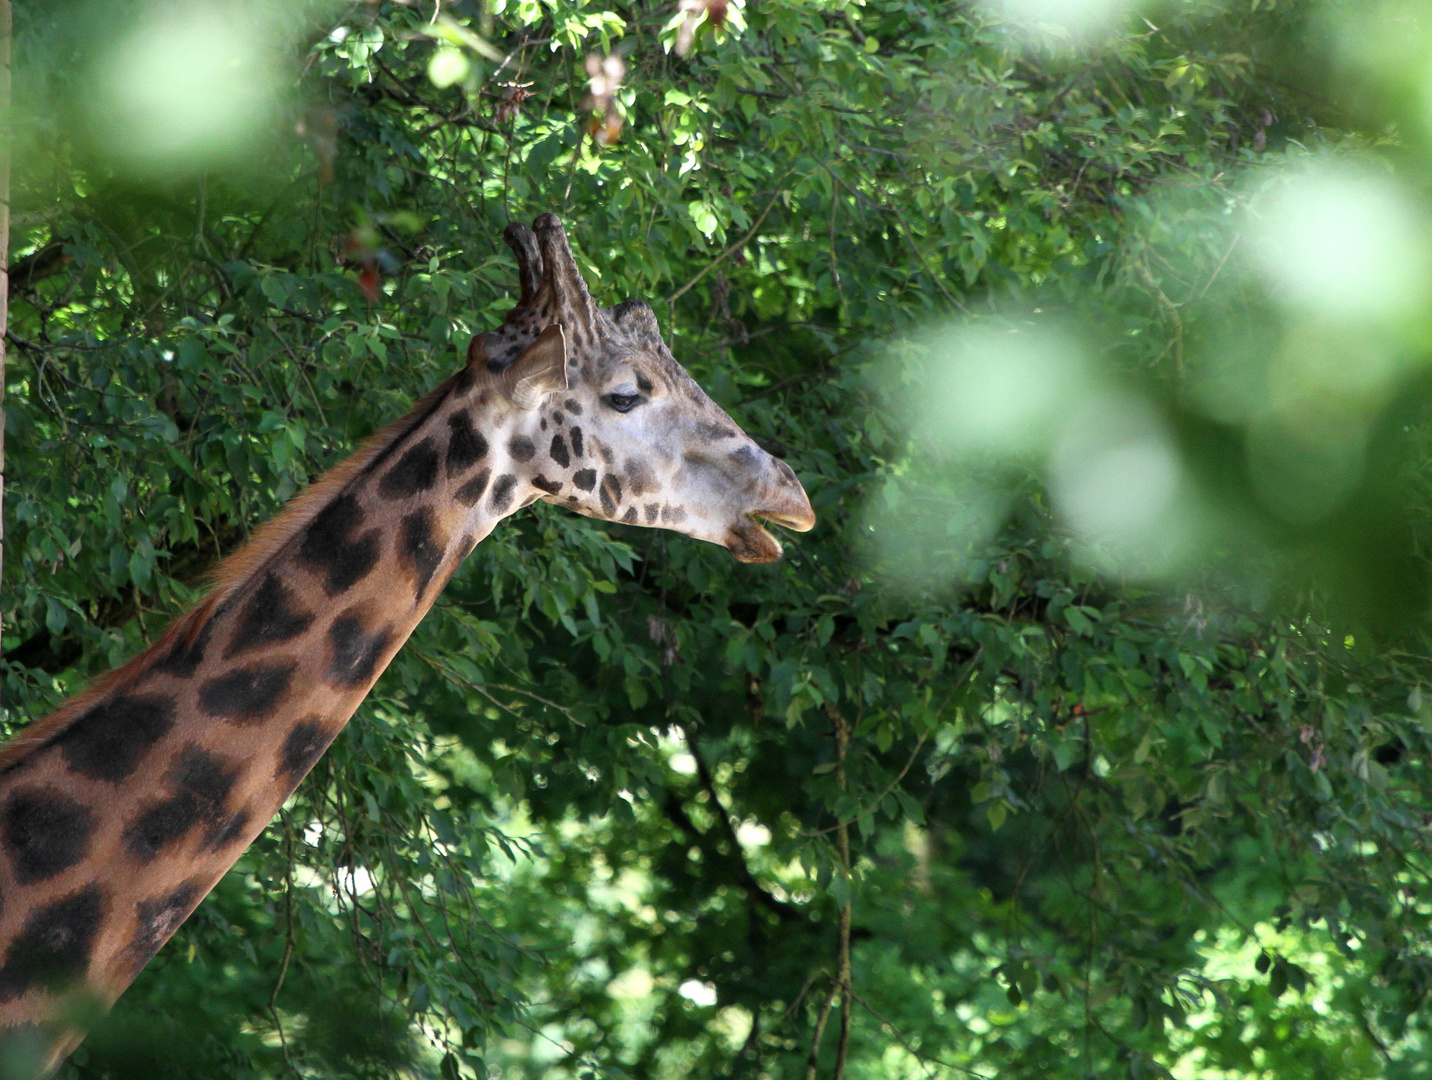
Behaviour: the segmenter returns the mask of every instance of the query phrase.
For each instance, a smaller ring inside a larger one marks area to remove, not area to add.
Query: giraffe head
[[[485,369],[503,402],[512,458],[529,469],[530,495],[594,518],[665,528],[722,545],[744,562],[769,562],[781,557],[782,546],[756,519],[807,532],[816,522],[808,498],[791,467],[760,448],[695,382],[666,347],[651,307],[637,300],[599,309],[591,300],[557,216],[544,213],[531,228],[514,223],[505,230],[520,272],[520,298],[500,329],[473,337],[468,354],[470,367]]]

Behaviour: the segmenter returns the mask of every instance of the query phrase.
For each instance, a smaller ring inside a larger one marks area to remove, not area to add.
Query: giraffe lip
[[[744,515],[739,523],[729,529],[723,543],[738,561],[749,563],[766,563],[776,561],[781,557],[783,549],[779,541],[749,515]]]
[[[798,532],[806,532],[813,528],[815,521],[814,515],[809,513],[798,515],[789,514],[774,510],[757,510],[750,512],[747,516],[752,519],[759,519]]]
[[[763,526],[763,521],[801,532],[809,531],[815,523],[814,515],[807,510],[793,512],[764,508],[743,513],[737,524],[729,529],[724,544],[739,561],[751,563],[766,563],[778,560],[783,554],[782,543]]]

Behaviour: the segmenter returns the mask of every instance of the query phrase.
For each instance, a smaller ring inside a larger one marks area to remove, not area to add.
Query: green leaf
[[[131,553],[127,563],[128,574],[130,579],[136,587],[142,590],[147,588],[150,582],[152,567],[151,560],[143,550],[137,549]]]
[[[986,809],[987,820],[992,831],[998,831],[1007,819],[1009,807],[1004,799],[996,799],[989,803]]]
[[[1275,999],[1281,997],[1288,987],[1288,967],[1281,959],[1274,963],[1269,980],[1269,992]]]

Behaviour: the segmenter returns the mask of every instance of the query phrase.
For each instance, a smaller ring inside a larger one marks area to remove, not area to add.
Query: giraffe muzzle
[[[807,494],[795,472],[784,460],[767,454],[767,458],[773,475],[759,505],[748,510],[746,515],[756,517],[796,532],[806,532],[812,529],[817,522]]]
[[[758,507],[747,510],[725,538],[725,545],[739,561],[751,563],[773,562],[781,557],[783,549],[779,540],[763,527],[762,521],[798,532],[807,532],[815,525],[816,519],[805,491],[792,470],[778,459],[772,459],[777,465],[778,485]]]

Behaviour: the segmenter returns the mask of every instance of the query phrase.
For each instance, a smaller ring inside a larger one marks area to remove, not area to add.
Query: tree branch
[[[693,287],[708,273],[737,251],[744,247],[756,233],[781,194],[783,182],[789,174],[790,169],[777,181],[775,190],[767,204],[746,234],[737,242],[729,247],[685,284],[665,300],[668,305],[672,304]]]

